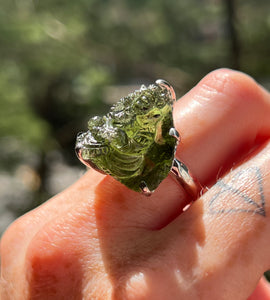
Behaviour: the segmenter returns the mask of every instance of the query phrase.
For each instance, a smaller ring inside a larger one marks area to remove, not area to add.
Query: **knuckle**
[[[27,224],[28,224],[27,220],[30,216],[25,215],[14,221],[8,228],[4,233],[1,239],[1,255],[2,261],[8,256],[12,254],[14,250],[14,247],[24,242],[24,236],[27,229]]]
[[[22,299],[23,295],[25,295],[25,281],[24,272],[22,271],[23,265],[22,263],[23,259],[24,250],[27,244],[26,236],[27,234],[27,227],[29,216],[26,215],[13,222],[10,226],[6,231],[3,236],[1,240],[1,268],[0,291],[0,298],[3,297],[3,299]]]
[[[82,269],[79,256],[76,252],[76,248],[72,246],[72,242],[69,238],[61,236],[61,229],[55,226],[54,222],[51,222],[43,227],[34,237],[29,244],[26,253],[26,260],[27,280],[29,288],[30,299],[77,299],[77,298],[81,291],[82,277]]]

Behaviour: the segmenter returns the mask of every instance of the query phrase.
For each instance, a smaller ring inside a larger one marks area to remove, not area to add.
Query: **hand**
[[[129,190],[109,176],[102,175],[93,170],[89,171],[76,183],[38,208],[30,212],[14,222],[4,235],[1,245],[2,268],[1,291],[1,300],[34,299],[107,299],[120,300],[231,299],[247,299],[255,291],[251,299],[270,299],[270,292],[264,280],[259,281],[264,271],[270,268],[270,142],[270,95],[250,78],[244,74],[228,70],[218,70],[209,74],[193,89],[176,103],[174,111],[175,126],[182,138],[176,156],[184,162],[207,190],[186,212],[181,211],[191,199],[170,175],[164,180],[153,195],[149,198]]]

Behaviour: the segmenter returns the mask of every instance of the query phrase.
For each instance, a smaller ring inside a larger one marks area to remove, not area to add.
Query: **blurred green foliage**
[[[269,82],[270,66],[270,27],[269,0],[240,0],[236,1],[198,0],[114,0],[79,0],[75,1],[61,0],[13,0],[1,2],[0,17],[0,154],[0,167],[3,172],[13,175],[21,164],[30,165],[39,180],[39,184],[31,185],[34,202],[28,208],[33,207],[48,197],[50,193],[46,183],[49,175],[48,170],[53,161],[49,154],[56,150],[68,165],[78,164],[73,150],[76,133],[86,128],[86,120],[91,116],[102,113],[108,109],[104,99],[108,86],[114,86],[146,82],[151,82],[157,78],[164,78],[176,87],[179,96],[190,88],[204,75],[215,68],[224,67],[239,68],[265,83]]]

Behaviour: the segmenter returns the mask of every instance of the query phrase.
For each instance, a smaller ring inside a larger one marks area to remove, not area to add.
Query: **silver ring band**
[[[183,188],[188,194],[194,198],[196,198],[199,196],[203,189],[201,185],[196,178],[192,175],[187,166],[180,161],[175,158],[174,159],[170,174],[176,179],[178,183],[180,183]]]

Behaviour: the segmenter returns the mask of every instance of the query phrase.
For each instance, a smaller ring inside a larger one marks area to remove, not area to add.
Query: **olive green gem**
[[[165,179],[170,171],[174,157],[177,139],[169,134],[170,129],[173,128],[172,107],[174,100],[170,91],[166,86],[156,83],[147,87],[143,86],[138,90],[121,99],[112,107],[107,115],[100,117],[94,117],[89,120],[88,125],[88,131],[78,135],[76,145],[76,151],[81,161],[87,165],[103,173],[110,175],[134,191],[140,192],[146,186],[151,193],[156,189],[163,179]]]

